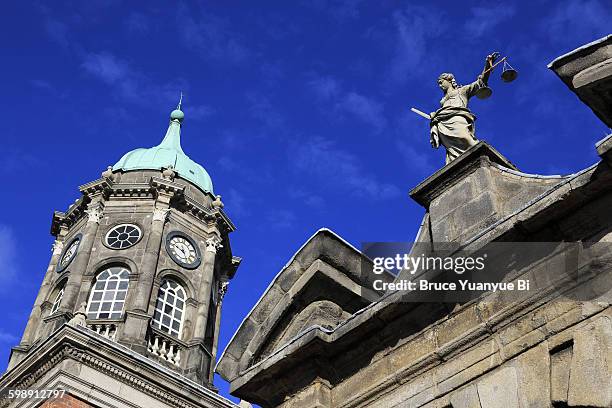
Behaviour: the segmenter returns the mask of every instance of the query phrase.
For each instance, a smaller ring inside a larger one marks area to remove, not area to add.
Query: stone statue
[[[468,108],[468,100],[482,88],[486,87],[494,63],[500,54],[496,52],[487,56],[484,70],[473,83],[463,86],[458,85],[453,74],[449,73],[442,73],[438,79],[438,84],[444,93],[444,97],[440,100],[441,108],[430,114],[430,140],[432,147],[437,149],[441,143],[446,149],[446,165],[455,159],[466,150],[477,143],[475,135],[475,116]]]

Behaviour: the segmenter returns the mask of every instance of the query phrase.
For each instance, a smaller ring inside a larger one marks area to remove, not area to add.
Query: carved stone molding
[[[58,255],[60,255],[63,249],[64,245],[63,241],[56,239],[52,245],[52,254],[53,256]]]
[[[171,392],[166,384],[149,380],[146,369],[143,373],[140,368],[131,369],[123,364],[132,357],[113,353],[101,355],[101,348],[92,347],[89,340],[102,347],[106,343],[109,347],[121,349],[125,347],[108,340],[101,338],[86,327],[73,327],[66,325],[60,335],[68,336],[46,353],[40,355],[35,363],[19,373],[19,369],[7,372],[8,376],[3,377],[2,386],[18,389],[33,388],[37,386],[37,382],[62,361],[69,359],[92,368],[101,374],[112,378],[130,388],[144,393],[168,406],[184,408],[197,408],[202,406],[219,407],[225,407],[236,406],[229,401],[198,384],[189,385],[183,382],[188,380],[173,373],[175,385],[180,384],[185,385],[192,397],[196,396],[203,405],[195,405],[187,400],[180,392]],[[160,364],[145,357],[137,357],[149,360],[152,365],[149,369],[158,370],[161,375],[165,371],[165,367],[154,367]],[[0,402],[0,407],[6,406],[12,401],[3,399]],[[133,352],[126,349],[128,353]]]
[[[165,222],[167,219],[170,209],[163,209],[155,208],[153,212],[152,220],[154,221],[158,221]]]
[[[86,212],[88,217],[88,222],[93,222],[99,224],[101,220],[103,217],[103,211],[102,207],[98,206],[85,210],[85,214]]]
[[[221,244],[221,240],[217,237],[213,237],[206,239],[206,251],[216,253],[218,249],[222,248],[224,246]]]
[[[219,302],[222,302],[223,299],[226,294],[228,289],[229,283],[228,281],[221,281],[220,283],[219,281],[218,294]]]
[[[173,166],[169,166],[162,171],[162,177],[167,180],[173,181],[175,178],[177,173],[174,171],[174,167]]]

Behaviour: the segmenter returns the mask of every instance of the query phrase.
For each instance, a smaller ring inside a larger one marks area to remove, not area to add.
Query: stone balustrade
[[[169,362],[176,366],[180,366],[181,353],[182,347],[179,342],[169,336],[150,327],[149,331],[147,345],[148,343],[148,351],[159,358]]]
[[[103,336],[111,340],[115,341],[116,328],[116,324],[108,322],[88,322],[87,327],[92,330],[98,334]]]

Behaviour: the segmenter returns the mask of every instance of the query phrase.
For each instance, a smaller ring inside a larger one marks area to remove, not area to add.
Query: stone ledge
[[[597,142],[595,146],[598,154],[603,160],[607,160],[608,162],[612,162],[612,133],[603,139]]]

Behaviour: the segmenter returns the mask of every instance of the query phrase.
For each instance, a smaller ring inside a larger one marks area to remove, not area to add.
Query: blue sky
[[[525,172],[545,174],[569,174],[598,161],[593,144],[609,131],[545,66],[554,58],[609,33],[612,7],[607,1],[449,2],[350,1],[208,2],[133,2],[108,0],[80,2],[11,2],[4,4],[0,20],[0,48],[2,64],[2,109],[5,117],[0,154],[0,172],[4,181],[0,212],[0,300],[4,314],[0,326],[0,363],[5,366],[11,346],[18,342],[51,254],[50,218],[53,210],[65,210],[79,195],[77,187],[96,178],[128,150],[155,145],[161,140],[180,91],[184,91],[183,149],[208,170],[238,230],[231,236],[234,252],[245,259],[226,297],[222,319],[221,350],[278,270],[312,233],[327,226],[357,246],[364,241],[411,241],[424,211],[406,193],[444,163],[444,151],[429,148],[428,123],[408,110],[412,105],[428,112],[435,110],[442,95],[435,82],[439,72],[453,72],[461,84],[475,80],[491,50],[507,55],[520,76],[513,84],[502,84],[496,72],[490,80],[494,93],[487,101],[473,100],[470,106],[477,116],[477,136],[489,142]]]

